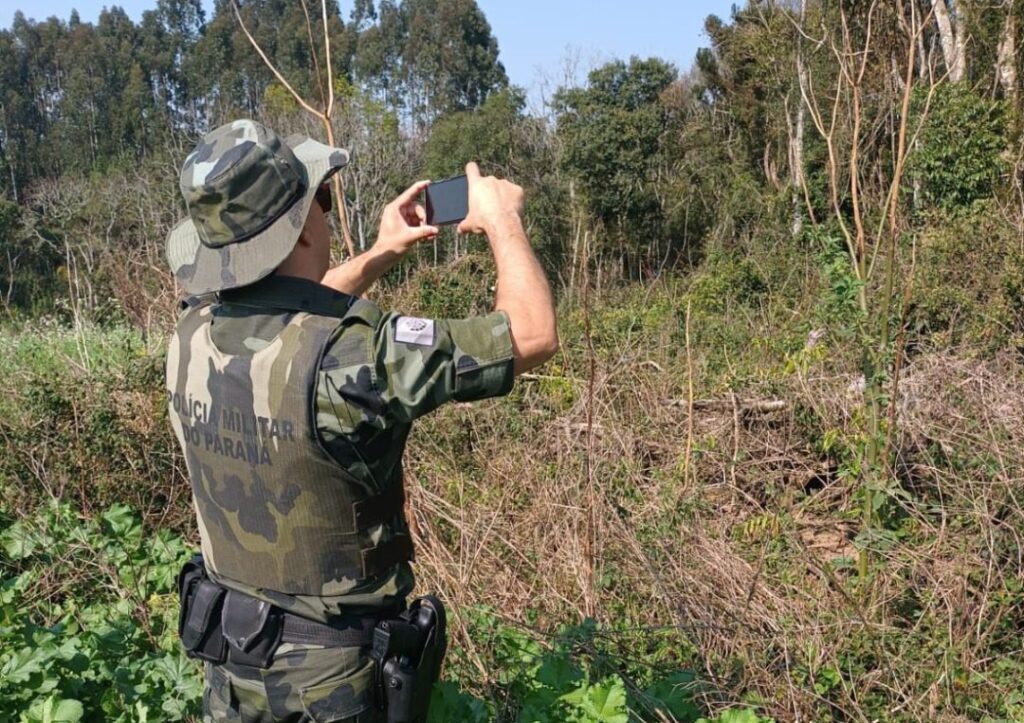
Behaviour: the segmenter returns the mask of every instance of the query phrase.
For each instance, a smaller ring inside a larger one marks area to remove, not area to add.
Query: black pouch
[[[223,619],[223,634],[228,646],[228,657],[232,663],[256,667],[264,669],[269,667],[282,636],[283,620],[281,612],[269,603],[234,591],[228,591],[224,601]]]
[[[226,660],[226,643],[222,633],[221,613],[226,590],[206,577],[202,556],[197,554],[185,564],[178,577],[178,587],[180,599],[180,608],[178,632],[187,656],[219,664]]]

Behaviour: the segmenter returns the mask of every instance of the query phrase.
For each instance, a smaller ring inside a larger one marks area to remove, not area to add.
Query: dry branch
[[[789,402],[782,400],[742,400],[729,398],[731,399],[697,399],[692,401],[692,409],[708,411],[726,411],[730,412],[737,409],[741,412],[769,413],[789,409]],[[660,399],[660,403],[667,407],[688,407],[691,403],[688,399]]]
[[[232,7],[236,19],[245,36],[268,68],[302,108],[314,116],[324,125],[328,145],[336,147],[332,121],[332,116],[334,105],[334,89],[331,64],[331,49],[326,0],[321,0],[324,39],[325,43],[326,67],[325,72],[328,89],[328,96],[324,110],[318,110],[298,93],[276,67],[250,32],[242,18],[237,0],[232,0]],[[355,255],[354,245],[347,217],[344,191],[340,175],[335,173],[332,180],[336,197],[336,204],[339,224],[341,228],[347,253],[350,258]],[[312,31],[310,17],[303,1],[308,33],[311,39],[310,51],[315,67],[319,69],[319,62],[316,56],[316,49],[312,44]],[[318,72],[317,81],[321,83]]]

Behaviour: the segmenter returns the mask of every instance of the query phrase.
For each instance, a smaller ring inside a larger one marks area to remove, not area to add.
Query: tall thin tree
[[[275,77],[303,109],[318,119],[324,126],[327,142],[331,146],[336,145],[332,121],[335,104],[334,84],[332,75],[331,44],[328,21],[327,0],[321,0],[321,13],[323,28],[325,56],[325,65],[322,72],[313,39],[312,23],[305,0],[300,0],[305,15],[310,46],[310,52],[321,97],[322,108],[314,105],[299,94],[278,69],[248,29],[241,15],[238,0],[232,0],[232,6],[237,22],[248,40],[265,64]],[[338,218],[343,234],[346,250],[350,257],[355,255],[354,246],[346,211],[344,190],[340,174],[334,174],[333,180]],[[327,92],[324,98],[324,84],[321,79],[322,73],[325,77]]]

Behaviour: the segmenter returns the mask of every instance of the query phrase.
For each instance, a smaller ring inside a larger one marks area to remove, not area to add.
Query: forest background
[[[564,82],[539,111],[527,112],[523,90],[510,87],[488,22],[473,0],[358,0],[346,4],[218,0],[209,19],[198,0],[158,0],[137,24],[115,6],[89,24],[77,17],[31,22],[19,13],[0,37],[0,369],[7,384],[0,405],[0,719],[28,721],[183,720],[199,713],[201,674],[177,649],[173,575],[196,541],[184,469],[167,422],[162,378],[164,345],[180,296],[161,255],[166,232],[183,213],[176,185],[179,165],[200,134],[230,118],[253,116],[281,132],[328,132],[261,60],[246,31],[299,96],[317,110],[335,100],[329,131],[355,155],[342,177],[344,204],[337,231],[355,253],[372,243],[381,208],[414,178],[451,176],[470,158],[526,187],[528,229],[558,294],[562,352],[500,401],[445,408],[419,425],[410,446],[407,480],[420,590],[439,590],[455,609],[450,657],[432,709],[434,720],[521,721],[1024,720],[1024,196],[1021,76],[1024,3],[1019,0],[752,0],[704,23],[710,44],[687,70],[653,57],[616,60],[590,70],[585,83]],[[394,270],[371,294],[383,305],[423,315],[458,316],[490,309],[494,274],[483,243],[446,234]]]

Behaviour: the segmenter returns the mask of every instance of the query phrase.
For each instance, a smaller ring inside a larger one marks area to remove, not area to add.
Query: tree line
[[[571,278],[583,247],[632,278],[647,278],[760,234],[765,243],[831,233],[848,253],[855,285],[862,288],[886,244],[913,231],[930,211],[953,212],[993,198],[1015,224],[1020,215],[1021,38],[1024,2],[965,0],[749,0],[724,19],[711,15],[704,23],[710,41],[687,70],[655,57],[616,60],[590,70],[583,84],[564,82],[541,109],[527,110],[524,91],[509,85],[493,32],[475,0],[359,0],[341,5],[273,0],[218,0],[208,19],[199,0],[159,0],[136,24],[117,6],[104,10],[94,25],[76,15],[35,22],[18,12],[10,29],[0,31],[0,195],[1,281],[7,308],[35,309],[64,290],[93,304],[111,294],[126,266],[103,261],[112,245],[159,267],[158,241],[180,209],[174,192],[175,166],[200,133],[234,116],[255,117],[280,130],[321,134],[253,49],[247,31],[301,96],[324,99],[327,76],[339,98],[333,128],[338,141],[352,148],[355,160],[345,174],[346,206],[358,247],[372,242],[374,220],[387,199],[416,176],[447,176],[472,157],[528,187],[531,229],[553,275]],[[149,189],[132,203],[113,189]],[[457,244],[432,251],[435,259],[460,252]],[[331,67],[325,70],[324,37],[331,38]]]
[[[264,106],[273,103],[272,77],[242,34],[231,0],[217,0],[211,17],[207,20],[200,0],[161,0],[136,23],[117,5],[103,9],[96,24],[83,23],[75,10],[66,21],[55,17],[36,23],[17,11],[11,29],[0,31],[0,152],[6,195],[15,200],[34,179],[72,172],[103,171],[118,160],[135,159],[157,152],[175,134],[195,135],[231,116],[259,116]],[[393,112],[409,117],[418,128],[442,114],[476,107],[491,93],[509,84],[498,58],[498,46],[481,11],[472,0],[356,1],[344,23],[336,1],[328,2],[328,30],[334,49],[332,75],[358,86]],[[239,4],[240,17],[294,85],[306,93],[316,93],[318,59],[324,53],[320,8],[276,0],[247,0]]]

